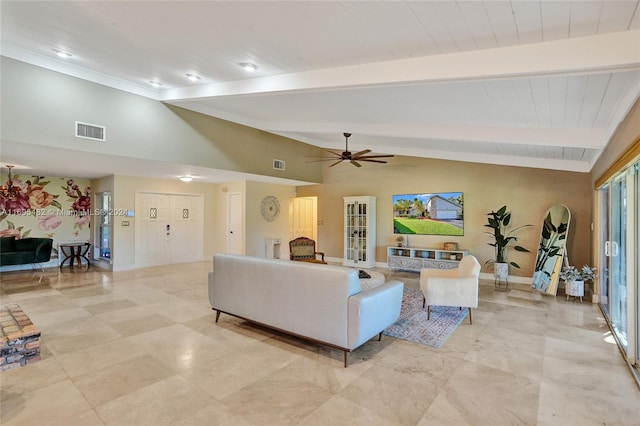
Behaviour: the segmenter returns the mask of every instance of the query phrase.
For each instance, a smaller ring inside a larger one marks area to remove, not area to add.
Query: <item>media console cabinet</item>
[[[388,269],[392,271],[404,270],[405,271],[414,271],[418,272],[423,268],[452,269],[457,268],[461,259],[469,253],[465,250],[446,250],[431,248],[409,247],[387,247],[387,259]]]

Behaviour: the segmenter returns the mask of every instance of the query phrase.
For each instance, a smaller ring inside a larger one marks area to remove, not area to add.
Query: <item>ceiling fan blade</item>
[[[366,158],[361,158],[357,160],[360,161],[368,162],[381,163],[387,163],[387,161],[379,160],[374,160]]]
[[[370,158],[387,158],[394,157],[394,155],[367,155],[369,156],[364,156],[358,157],[359,159]],[[355,159],[355,156],[354,157]]]
[[[394,157],[394,155],[365,155],[371,153],[371,149],[367,149],[359,151],[353,154],[348,150],[348,138],[352,135],[349,133],[342,133],[345,137],[345,151],[340,153],[332,150],[327,149],[325,153],[333,154],[334,157],[324,155],[318,156],[305,156],[309,158],[317,158],[314,160],[305,161],[308,163],[328,161],[335,161],[328,167],[332,167],[344,161],[348,161],[355,166],[359,168],[363,166],[357,162],[362,161],[378,163],[386,163],[386,161],[374,160],[378,158],[387,158]]]
[[[333,157],[329,157],[331,158],[326,158],[314,160],[305,161],[305,163],[321,162],[326,161],[333,161],[337,159]],[[340,161],[342,161],[341,158]]]
[[[357,157],[368,153],[372,151],[369,149],[367,149],[356,153],[351,156],[353,157]]]

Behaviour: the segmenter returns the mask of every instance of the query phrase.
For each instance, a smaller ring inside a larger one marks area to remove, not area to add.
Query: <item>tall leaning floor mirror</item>
[[[571,212],[565,205],[559,204],[555,204],[550,207],[545,214],[542,228],[541,237],[536,260],[532,284],[532,289],[546,294],[555,296],[557,292],[559,277],[563,264],[563,259],[566,255],[566,246],[567,238],[571,217]]]

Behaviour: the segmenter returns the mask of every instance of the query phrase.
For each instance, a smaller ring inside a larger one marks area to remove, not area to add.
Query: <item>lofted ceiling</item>
[[[368,148],[377,153],[588,172],[626,114],[640,95],[640,6],[638,0],[618,1],[462,1],[202,1],[115,2],[101,1],[2,1],[0,5],[2,55],[332,150],[344,148],[343,132],[353,133],[348,146],[355,151]],[[239,63],[256,63],[258,70],[248,74]],[[66,60],[55,57],[54,48],[74,55]],[[202,77],[196,83],[186,79],[187,72]],[[5,163],[12,155],[11,147],[2,150]],[[159,88],[150,87],[151,80],[163,83]]]

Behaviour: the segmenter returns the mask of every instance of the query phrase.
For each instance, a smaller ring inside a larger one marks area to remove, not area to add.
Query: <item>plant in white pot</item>
[[[496,278],[503,279],[508,279],[509,265],[519,269],[520,267],[515,261],[507,262],[506,257],[508,247],[517,241],[517,237],[513,234],[523,229],[534,226],[532,225],[524,225],[510,229],[509,227],[511,220],[511,213],[507,211],[506,204],[497,211],[493,211],[487,214],[488,223],[483,226],[493,229],[491,232],[485,232],[493,237],[493,242],[487,244],[495,248],[495,258],[488,261],[485,263],[494,263],[494,274]],[[529,252],[531,251],[519,245],[512,246],[516,251],[523,252]]]
[[[559,275],[562,280],[566,282],[565,291],[567,297],[574,296],[582,298],[584,295],[584,283],[595,279],[597,268],[585,265],[580,270],[573,266],[568,266],[563,268]]]

